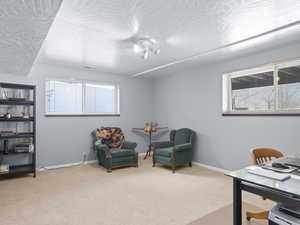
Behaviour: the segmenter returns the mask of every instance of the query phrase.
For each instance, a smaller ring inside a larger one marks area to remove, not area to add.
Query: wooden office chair
[[[268,148],[256,148],[252,150],[251,151],[251,159],[253,164],[256,165],[260,165],[269,161],[270,161],[275,158],[280,158],[284,156],[280,151],[274,149]],[[269,211],[264,211],[262,212],[254,213],[250,212],[246,212],[247,220],[249,221],[252,219],[250,218],[259,219],[267,220],[269,215]],[[263,198],[264,200],[266,199],[264,198]]]

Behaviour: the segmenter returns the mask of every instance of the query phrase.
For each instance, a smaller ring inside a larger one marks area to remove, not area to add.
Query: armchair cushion
[[[134,142],[124,141],[122,147],[120,148],[125,149],[135,149],[137,146],[138,145]]]
[[[170,157],[171,157],[174,147],[168,147],[164,148],[159,148],[155,150],[155,154],[159,156]]]
[[[112,149],[111,148],[110,153],[113,158],[115,157],[119,158],[117,157],[124,157],[133,156],[135,155],[135,151],[132,149]]]
[[[175,145],[186,144],[184,143],[189,143],[191,142],[191,138],[193,135],[193,131],[189,129],[185,128],[183,128],[178,130],[175,132],[175,136],[173,133],[173,136],[174,140],[173,140]]]
[[[152,145],[156,148],[164,148],[173,146],[173,144],[169,141],[163,141],[159,142],[153,142]]]
[[[183,144],[175,145],[176,152],[177,151],[182,151],[190,149],[192,149],[192,144],[190,143],[185,143],[187,144]]]

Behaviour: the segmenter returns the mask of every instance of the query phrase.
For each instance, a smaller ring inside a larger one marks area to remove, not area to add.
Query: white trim
[[[240,77],[249,76],[261,73],[269,72],[273,72],[275,68],[275,64],[266,64],[268,65],[259,66],[247,69],[239,70],[234,72],[228,73],[226,73],[222,74],[228,76],[232,79],[232,78],[236,78]]]
[[[74,166],[85,165],[96,163],[97,163],[97,160],[90,160],[83,163],[82,161],[80,162],[71,163],[58,165],[43,167],[37,169],[37,171],[42,171],[54,169],[65,168]],[[195,165],[217,172],[221,173],[226,174],[232,171],[216,167],[201,163],[195,161],[191,162]],[[139,153],[139,156],[144,156],[146,155],[146,151],[145,153]]]
[[[224,174],[226,174],[230,172],[232,171],[228,170],[212,166],[206,164],[200,163],[196,161],[191,162],[195,165],[217,172]],[[146,154],[146,152],[142,153],[139,153],[139,156],[145,156]]]
[[[120,113],[47,113],[43,115],[47,117],[50,116],[50,117],[53,116],[81,116],[120,116]]]
[[[232,171],[216,167],[201,163],[195,161],[191,162],[196,165],[210,170],[221,173],[226,174]]]
[[[56,165],[51,166],[43,167],[36,169],[39,171],[43,171],[53,169],[63,168],[82,165],[92,164],[97,162],[97,160],[88,160],[90,161],[81,162],[83,161],[79,162],[71,163],[66,164]]]
[[[217,53],[221,50],[223,50],[239,44],[243,43],[263,37],[266,35],[270,35],[292,27],[299,26],[300,22],[300,21],[296,21],[282,26],[253,36],[240,40],[223,45],[220,46],[213,49],[208,50],[182,59],[176,60],[172,62],[160,65],[156,67],[140,72],[130,75],[133,77],[137,77],[142,75],[169,67],[174,65],[183,63],[185,62],[194,60],[201,57],[215,53]]]

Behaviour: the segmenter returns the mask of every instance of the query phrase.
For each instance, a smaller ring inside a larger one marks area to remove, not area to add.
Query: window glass
[[[81,113],[82,111],[82,84],[77,82],[50,81],[46,81],[46,102],[47,112],[52,113]]]
[[[284,110],[293,109],[300,109],[300,66],[291,66],[293,67],[288,67],[279,69],[278,72],[278,106],[279,108]]]
[[[115,86],[111,85],[106,85],[88,84],[87,82],[85,91],[85,112],[90,113],[114,113],[115,111],[115,105],[114,107],[115,99]]]
[[[232,111],[244,111],[273,110],[275,109],[275,89],[273,85],[274,83],[273,75],[273,71],[268,72],[258,73],[252,75],[242,76],[231,78],[231,95]]]
[[[67,81],[47,80],[46,83],[46,113],[51,114],[89,114],[93,113],[104,114],[119,114],[119,86],[115,84],[104,84],[94,83],[90,82],[86,83],[82,81],[77,81],[71,82]]]

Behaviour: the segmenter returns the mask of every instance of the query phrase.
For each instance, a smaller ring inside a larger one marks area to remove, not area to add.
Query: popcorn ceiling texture
[[[47,38],[45,54],[41,54],[41,60],[46,63],[57,63],[83,66],[87,65],[105,72],[123,75],[132,75],[164,64],[209,51],[216,48],[251,37],[300,20],[300,1],[294,0],[191,0],[84,0],[64,0],[61,8]],[[140,55],[133,53],[133,39],[146,36],[156,39],[161,47],[161,53],[146,60],[141,59]],[[236,51],[247,46],[247,44],[236,49],[227,49],[225,58]],[[272,35],[270,43],[274,41],[276,35]],[[256,41],[250,48],[258,47]],[[217,54],[210,58],[215,60]],[[284,37],[281,42],[290,38]],[[293,38],[295,33],[290,33]]]
[[[0,2],[0,73],[9,73],[27,75],[36,57],[38,63],[77,67],[91,67],[99,71],[122,75],[133,75],[153,68],[196,55],[200,55],[229,44],[233,43],[300,21],[300,1],[293,0],[163,0],[65,0],[4,0]],[[281,36],[275,33],[267,37],[268,41],[262,44],[256,40],[249,45],[242,45],[235,48],[229,48],[222,52],[225,60],[236,52],[248,48],[264,51],[264,46],[273,44],[272,48],[289,41],[295,42],[300,33],[300,26],[297,24],[295,32],[288,28],[283,32],[287,36]],[[132,50],[134,40],[141,37],[150,37],[157,40],[161,49],[161,53],[152,57],[148,60],[144,60]],[[220,56],[220,52],[211,56],[205,55],[203,59],[213,63]],[[50,26],[57,12],[56,18],[52,26]],[[47,38],[41,50],[42,44],[47,35]],[[58,13],[61,2],[62,6]]]
[[[0,1],[0,73],[4,73],[20,75],[27,75],[29,72],[39,51],[62,1],[60,0],[11,0],[7,1]]]

